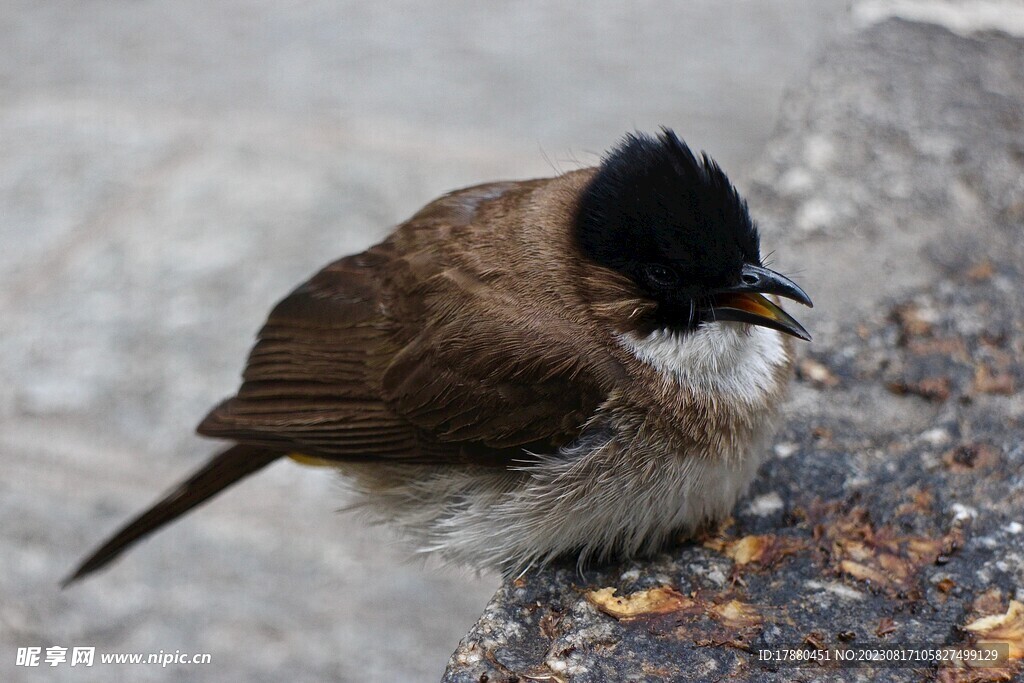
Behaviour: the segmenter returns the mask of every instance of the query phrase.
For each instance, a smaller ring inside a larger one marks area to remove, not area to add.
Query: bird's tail
[[[285,453],[247,445],[235,445],[217,455],[165,497],[122,528],[84,560],[74,572],[61,583],[64,587],[103,567],[141,539],[227,488],[282,456]]]

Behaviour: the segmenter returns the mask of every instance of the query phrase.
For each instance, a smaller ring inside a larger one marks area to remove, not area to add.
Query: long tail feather
[[[144,537],[155,531],[227,488],[282,456],[283,453],[245,445],[236,445],[217,455],[164,498],[122,528],[82,562],[75,572],[61,583],[64,587],[103,567]]]

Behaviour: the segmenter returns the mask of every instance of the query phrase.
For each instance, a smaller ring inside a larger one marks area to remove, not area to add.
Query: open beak
[[[811,341],[811,336],[802,325],[777,305],[763,295],[770,294],[791,299],[812,308],[813,302],[802,289],[783,275],[765,268],[748,264],[743,267],[740,283],[734,286],[720,289],[713,293],[711,307],[706,316],[712,320],[742,322],[774,329],[807,341]]]

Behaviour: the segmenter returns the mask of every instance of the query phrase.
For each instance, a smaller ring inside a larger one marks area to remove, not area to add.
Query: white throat
[[[656,369],[660,374],[672,377],[681,383],[702,391],[723,397],[756,402],[771,392],[776,381],[776,370],[788,362],[787,352],[780,333],[766,328],[733,322],[709,322],[688,333],[680,333],[665,329],[657,330],[642,338],[629,333],[618,335],[619,342],[638,359]]]

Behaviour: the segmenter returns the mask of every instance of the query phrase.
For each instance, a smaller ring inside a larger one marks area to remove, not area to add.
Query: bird
[[[595,165],[543,179],[487,183],[453,191],[429,203],[378,244],[325,266],[276,305],[258,335],[236,394],[214,407],[196,429],[200,435],[229,442],[220,453],[89,555],[64,582],[71,583],[103,567],[145,536],[279,458],[336,468],[368,520],[393,525],[415,550],[457,564],[514,576],[566,556],[586,563],[647,554],[728,516],[762,462],[793,372],[796,340],[811,341],[807,330],[780,306],[780,297],[813,306],[802,287],[762,262],[759,230],[745,201],[719,165],[704,152],[698,155],[667,126],[655,134],[629,132]]]

